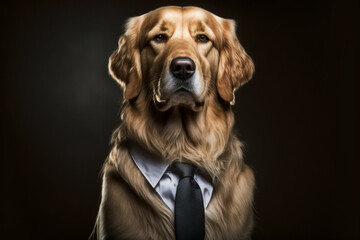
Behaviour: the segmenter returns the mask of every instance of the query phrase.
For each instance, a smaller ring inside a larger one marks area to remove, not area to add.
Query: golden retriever
[[[242,144],[232,132],[234,121],[234,117],[231,107],[234,103],[234,91],[253,76],[254,66],[252,60],[246,53],[236,37],[234,21],[221,18],[198,7],[171,7],[160,8],[143,15],[128,19],[125,32],[119,39],[118,48],[109,58],[109,71],[112,77],[120,83],[124,90],[124,101],[121,113],[122,124],[113,132],[112,149],[104,165],[103,174],[102,199],[93,237],[100,239],[175,239],[174,228],[174,215],[152,188],[134,163],[127,149],[127,141],[130,139],[142,144],[149,151],[157,154],[167,161],[188,162],[195,165],[210,177],[214,190],[209,204],[205,210],[205,239],[249,239],[253,225],[253,214],[252,205],[253,199],[254,177],[251,169],[243,162]],[[171,64],[178,58],[185,61],[185,67],[178,69]]]

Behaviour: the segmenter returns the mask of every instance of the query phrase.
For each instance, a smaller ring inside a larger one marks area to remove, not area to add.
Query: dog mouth
[[[158,75],[158,77],[153,83],[153,101],[158,111],[166,111],[171,108],[178,107],[183,107],[195,111],[200,111],[204,105],[204,81],[200,71],[196,69],[195,64],[192,60],[184,57],[179,57],[172,60],[170,68],[166,65],[162,72]],[[194,65],[191,69],[191,75],[187,71],[187,66],[190,62]],[[178,68],[172,66],[174,61],[178,61]],[[184,61],[185,66],[182,66],[183,62]],[[180,71],[177,71],[179,67]]]
[[[195,95],[193,94],[191,90],[190,90],[185,87],[179,87],[166,97],[163,97],[154,90],[154,95],[153,100],[157,109],[160,111],[165,111],[173,107],[180,106],[187,107],[193,110],[194,111],[200,111],[204,105],[206,101],[197,99]]]

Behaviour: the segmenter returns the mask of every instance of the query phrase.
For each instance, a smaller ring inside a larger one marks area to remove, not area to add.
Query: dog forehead
[[[146,14],[144,22],[148,29],[149,30],[155,27],[159,27],[161,29],[166,30],[170,28],[187,28],[191,31],[203,31],[205,27],[212,27],[217,24],[221,18],[201,8],[195,7],[183,7],[169,6],[165,7],[159,8]]]
[[[164,7],[157,9],[146,14],[144,14],[143,29],[145,31],[140,31],[143,32],[148,32],[155,29],[157,31],[171,31],[171,32],[175,29],[179,22],[181,23],[182,19],[182,13],[181,8],[173,7]]]

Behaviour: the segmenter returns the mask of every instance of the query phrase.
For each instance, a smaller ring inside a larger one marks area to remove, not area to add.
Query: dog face
[[[132,18],[127,22],[125,34],[119,38],[119,48],[111,55],[109,63],[109,71],[114,78],[123,85],[125,90],[124,95],[125,99],[130,100],[144,94],[150,97],[159,111],[164,111],[172,107],[180,105],[189,107],[195,110],[201,109],[205,101],[210,94],[218,94],[225,102],[234,103],[234,90],[251,78],[254,68],[253,63],[236,38],[234,21],[221,18],[202,9],[194,7],[163,7],[138,17]]]

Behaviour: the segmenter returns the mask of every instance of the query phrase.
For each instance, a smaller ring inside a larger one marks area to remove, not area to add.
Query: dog
[[[101,203],[92,237],[99,239],[175,239],[174,226],[174,214],[170,205],[157,192],[144,175],[135,160],[133,151],[141,151],[160,159],[169,165],[175,162],[185,162],[197,167],[200,175],[210,183],[210,198],[205,209],[205,239],[250,239],[253,226],[253,191],[255,183],[253,172],[243,161],[243,146],[233,133],[234,117],[231,107],[235,102],[234,91],[251,79],[254,71],[254,64],[237,39],[234,21],[222,18],[198,7],[180,7],[171,6],[160,8],[140,16],[131,18],[127,22],[125,32],[119,39],[118,48],[109,58],[109,74],[122,86],[124,99],[121,112],[122,123],[113,133],[111,142],[112,148],[103,166],[103,179]]]

